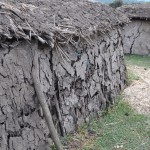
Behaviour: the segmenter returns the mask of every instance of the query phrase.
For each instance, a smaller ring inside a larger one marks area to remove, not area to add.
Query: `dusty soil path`
[[[150,115],[150,69],[148,69],[141,67],[134,66],[130,66],[129,68],[128,66],[128,70],[132,71],[135,75],[139,77],[139,80],[134,80],[131,84],[131,85],[126,88],[123,93],[125,97],[125,98],[133,107],[137,112],[141,114],[145,114]]]

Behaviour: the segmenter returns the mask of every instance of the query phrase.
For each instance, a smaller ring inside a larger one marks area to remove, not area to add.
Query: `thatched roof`
[[[125,5],[117,9],[120,11],[121,11],[121,13],[127,14],[130,19],[139,19],[150,20],[150,4],[146,3],[144,4],[137,4],[129,5]]]
[[[126,23],[128,20],[124,15],[113,9],[108,6],[100,4],[90,2],[82,0],[24,0],[15,0],[14,4],[0,2],[0,37],[3,41],[5,38],[10,39],[14,37],[16,38],[31,39],[31,37],[35,37],[43,43],[47,43],[53,47],[55,42],[58,41],[62,43],[67,42],[72,39],[72,35],[80,37],[86,37],[95,32],[100,32],[104,33],[112,29],[112,28]]]

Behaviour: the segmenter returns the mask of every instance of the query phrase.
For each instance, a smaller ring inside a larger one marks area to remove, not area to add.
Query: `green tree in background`
[[[111,7],[115,8],[119,7],[123,5],[123,0],[114,0],[113,2],[109,4]]]

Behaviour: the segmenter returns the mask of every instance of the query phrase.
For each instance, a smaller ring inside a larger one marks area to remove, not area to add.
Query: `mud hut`
[[[146,55],[150,56],[150,44],[149,40],[150,36],[150,4],[135,4],[133,5],[129,5],[123,6],[119,8],[120,11],[125,14],[129,17],[131,21],[128,25],[123,28],[123,42],[124,52],[129,54],[133,54]]]
[[[74,132],[78,126],[87,121],[89,121],[91,116],[97,115],[98,111],[105,109],[111,104],[113,104],[116,97],[124,87],[126,80],[124,60],[121,33],[119,27],[125,24],[128,19],[124,16],[108,6],[93,3],[85,1],[71,0],[54,0],[48,1],[44,0],[22,0],[9,4],[0,2],[0,134],[0,150],[42,150],[49,149],[48,140],[52,134],[49,132],[38,97],[34,81],[35,75],[40,84],[38,86],[42,92],[52,115],[53,121],[58,132],[61,135],[68,133]],[[35,64],[37,72],[33,75]]]

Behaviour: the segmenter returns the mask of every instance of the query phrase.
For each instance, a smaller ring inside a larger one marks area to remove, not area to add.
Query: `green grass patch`
[[[100,150],[111,150],[118,146],[124,147],[124,149],[129,149],[134,150],[132,149],[142,150],[146,150],[150,149],[150,137],[149,133],[150,129],[148,123],[150,120],[147,116],[136,114],[128,104],[122,101],[120,101],[113,109],[109,110],[108,114],[100,121],[96,124],[101,128],[102,136],[97,138],[95,142],[95,149]]]
[[[131,66],[136,66],[143,67],[147,69],[148,68],[150,68],[150,56],[133,55],[125,55],[125,62],[127,66],[127,68]],[[128,82],[129,86],[131,82],[132,84],[132,81],[137,80],[138,80],[141,78],[135,74],[132,70],[128,69],[127,72]]]
[[[83,141],[84,145],[80,150],[115,150],[115,146],[116,147],[124,148],[121,150],[149,150],[150,148],[150,117],[143,115],[137,114],[131,107],[128,103],[123,101],[119,101],[114,107],[109,109],[107,115],[97,120],[98,119],[93,119],[89,124],[85,124],[81,129],[80,127],[80,132],[85,133],[82,136]],[[90,132],[94,132],[94,138],[92,138],[92,143],[88,144],[89,143],[85,141],[91,137]],[[83,138],[83,136],[86,136],[86,138]]]
[[[130,70],[128,68],[127,72],[128,84],[129,86],[130,84],[131,83],[136,80],[140,80],[140,77],[135,74]]]
[[[147,68],[150,68],[150,56],[146,56],[136,55],[125,55],[125,61],[127,66],[131,66],[132,65],[133,66],[134,65]]]

